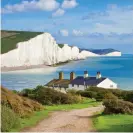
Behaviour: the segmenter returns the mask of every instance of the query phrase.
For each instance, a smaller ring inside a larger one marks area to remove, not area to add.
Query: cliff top
[[[42,32],[37,32],[23,31],[10,31],[2,30],[1,33],[1,54],[9,52],[9,51],[14,49],[16,48],[16,44],[20,42],[26,41],[30,39],[35,37],[36,36],[40,34],[42,34]]]

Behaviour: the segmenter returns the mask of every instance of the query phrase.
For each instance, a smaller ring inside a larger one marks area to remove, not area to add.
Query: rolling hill
[[[19,42],[23,42],[35,37],[36,36],[40,34],[42,34],[42,32],[36,32],[22,31],[10,31],[2,30],[1,33],[1,54],[9,52],[9,51],[14,49],[16,48],[16,44]]]

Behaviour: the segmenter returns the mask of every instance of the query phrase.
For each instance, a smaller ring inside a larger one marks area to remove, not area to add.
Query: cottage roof
[[[79,76],[77,77],[73,80],[70,82],[70,84],[83,85],[95,86],[102,82],[102,81],[106,79],[105,77],[102,77],[98,79],[95,77],[90,77],[84,78],[83,76]]]
[[[46,84],[46,86],[53,87],[54,86],[55,87],[59,87],[68,88],[68,86],[70,82],[70,80],[68,79],[61,79],[63,80],[58,79],[54,79],[52,80]]]

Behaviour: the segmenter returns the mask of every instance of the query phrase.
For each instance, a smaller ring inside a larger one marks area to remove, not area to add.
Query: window
[[[74,87],[74,84],[72,84],[72,87]]]

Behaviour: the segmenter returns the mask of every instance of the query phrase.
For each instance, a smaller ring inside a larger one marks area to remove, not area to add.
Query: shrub
[[[70,104],[80,102],[81,100],[80,96],[78,96],[75,94],[70,94],[72,93],[65,94],[61,92],[57,91],[53,89],[42,86],[37,86],[37,88],[35,88],[33,92],[34,94],[33,93],[32,98],[45,105],[60,104]]]
[[[84,97],[92,98],[96,98],[97,93],[92,91],[78,91],[77,94],[79,94]]]
[[[69,93],[73,95],[76,95],[77,91],[73,89],[69,89],[68,91],[67,89],[67,93]]]
[[[104,99],[104,95],[106,95],[101,92],[99,92],[98,94],[97,92],[96,98],[95,96],[96,101],[102,101]]]
[[[120,99],[122,99],[126,101],[133,102],[133,91],[128,91],[117,89],[109,89],[94,87],[90,87],[85,90],[86,91],[91,91],[96,93],[96,97],[93,96],[93,98],[96,98],[98,100],[104,100],[101,98],[104,98],[104,95],[108,93],[112,93],[112,94]]]
[[[129,101],[133,103],[133,91],[123,91],[122,94],[123,99],[127,101]]]
[[[105,107],[104,113],[107,114],[120,114],[118,113],[125,114],[133,114],[133,103],[127,101],[119,100],[120,99],[116,100],[112,99],[106,99],[108,100],[104,100],[103,104]]]
[[[117,97],[113,94],[110,92],[108,94],[107,92],[104,96],[104,99],[110,99],[117,100],[119,98]]]
[[[28,97],[27,96],[33,93],[33,90],[31,89],[23,89],[20,93],[20,95]]]
[[[16,90],[11,90],[16,94],[20,93]]]
[[[7,89],[2,87],[1,90],[1,102],[4,103],[5,103],[9,106],[10,106],[11,109],[20,116],[23,117],[31,115],[34,111],[38,110],[38,111],[42,109],[43,108],[42,105],[35,101],[25,97],[20,96],[17,94],[16,94],[13,92]]]
[[[2,105],[1,108],[1,128],[2,132],[7,132],[11,130],[9,129],[15,128],[20,126],[20,120],[18,116],[12,111],[14,110],[12,110],[8,107],[6,105]]]
[[[73,103],[78,103],[82,101],[83,100],[81,96],[82,95],[71,95],[73,94],[69,95],[70,99],[71,99],[70,104]]]

